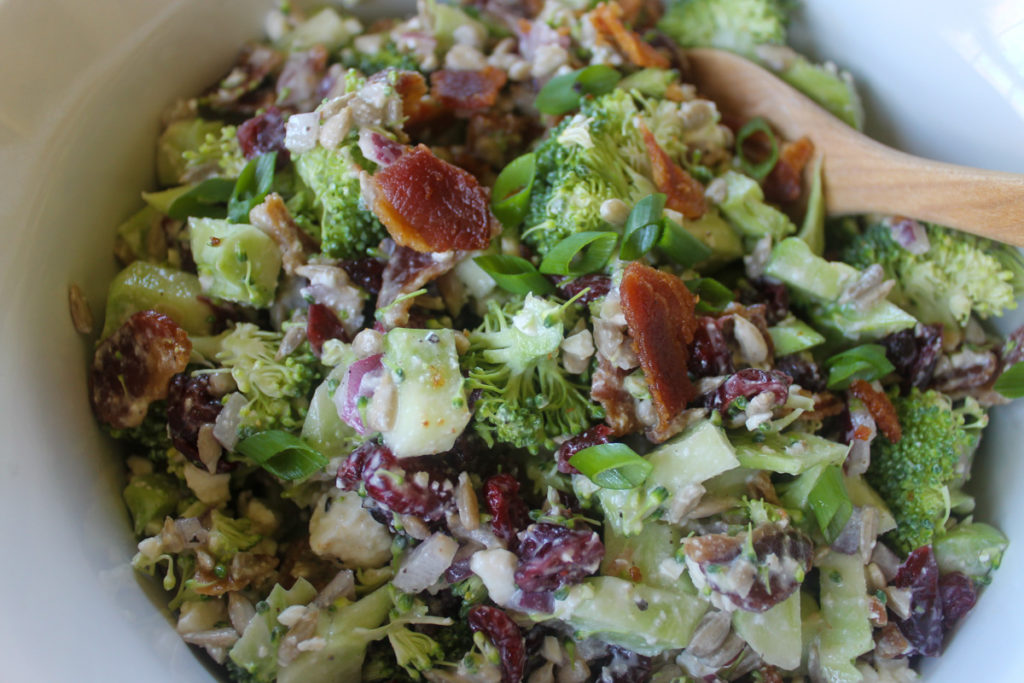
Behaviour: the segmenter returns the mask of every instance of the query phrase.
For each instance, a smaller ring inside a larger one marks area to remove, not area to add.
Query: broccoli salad
[[[304,12],[283,5],[266,19],[266,39],[246,45],[222,81],[167,110],[157,144],[157,187],[117,230],[115,253],[123,268],[112,282],[89,376],[92,410],[126,455],[125,501],[140,541],[132,566],[163,584],[178,634],[236,681],[530,681],[906,681],[923,658],[937,656],[951,627],[971,609],[1008,545],[1000,531],[974,517],[968,480],[990,407],[1024,394],[1024,329],[1003,340],[987,325],[1024,295],[1024,261],[1015,249],[902,216],[825,217],[820,159],[810,139],[781,140],[769,121],[731,119],[689,83],[685,47],[714,46],[733,50],[769,68],[853,126],[861,126],[861,105],[846,73],[805,59],[785,45],[788,4],[777,0],[553,0],[466,2],[419,1],[414,16],[364,22],[331,7]],[[72,291],[76,327],[89,328],[79,290]]]

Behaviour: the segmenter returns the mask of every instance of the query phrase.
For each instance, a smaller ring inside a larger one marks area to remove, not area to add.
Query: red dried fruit
[[[516,478],[506,473],[493,476],[485,483],[485,499],[487,508],[492,517],[492,529],[496,536],[511,546],[515,545],[517,532],[529,525],[529,508],[519,496],[520,483]]]
[[[397,244],[422,252],[442,252],[454,250],[477,250],[486,248],[490,240],[495,218],[490,214],[488,191],[469,173],[436,157],[426,146],[419,145],[393,163],[378,170],[370,179],[373,189],[372,208]]]
[[[604,553],[604,547],[598,535],[590,528],[570,529],[561,525],[549,523],[532,524],[519,534],[519,546],[517,552],[521,560],[515,574],[515,582],[525,592],[555,591],[565,586],[577,583],[597,570]]]
[[[818,364],[811,358],[806,358],[798,353],[775,358],[775,369],[791,377],[794,383],[813,392],[821,392],[826,389],[827,383]]]
[[[248,159],[268,152],[285,150],[284,144],[286,129],[285,120],[280,109],[276,107],[270,107],[265,111],[247,120],[237,128],[236,136],[244,156]]]
[[[345,270],[352,282],[374,296],[380,292],[382,285],[382,279],[385,268],[385,261],[374,258],[363,258],[354,260],[346,260],[339,263],[340,267]]]
[[[902,379],[901,385],[904,391],[909,391],[913,387],[923,390],[931,383],[932,377],[942,351],[942,324],[918,325],[912,329],[905,329],[891,334],[882,339],[880,343],[885,347],[887,359],[891,362]]]
[[[939,582],[939,588],[942,604],[943,626],[948,631],[955,623],[972,609],[978,599],[973,580],[960,572],[951,572],[941,576]]]
[[[489,66],[481,70],[453,70],[443,69],[431,73],[431,95],[445,108],[468,113],[474,111],[488,109],[493,106],[501,89],[507,81],[507,75],[503,70]]]
[[[898,442],[902,437],[902,431],[896,411],[892,403],[886,394],[873,388],[870,383],[862,379],[856,379],[851,382],[850,393],[862,401],[875,421],[880,431],[893,443]]]
[[[579,474],[578,470],[569,463],[570,458],[581,450],[592,446],[609,443],[609,438],[613,433],[613,429],[604,424],[598,424],[570,438],[559,447],[555,454],[558,471],[565,474]]]
[[[472,631],[484,633],[499,652],[502,665],[503,683],[519,683],[522,679],[526,663],[525,639],[516,623],[502,610],[497,607],[478,605],[470,609],[468,616],[468,623]]]
[[[792,381],[791,376],[776,370],[763,370],[755,368],[745,368],[732,375],[721,384],[712,396],[710,408],[719,410],[724,416],[734,401],[742,397],[748,399],[764,392],[771,392],[774,396],[777,405],[783,405],[788,398],[788,391]]]
[[[704,195],[704,186],[676,163],[672,159],[658,143],[653,134],[646,125],[641,123],[641,129],[651,163],[653,179],[658,191],[666,195],[666,207],[679,212],[687,219],[697,220],[708,210]]]
[[[694,296],[680,278],[634,261],[625,268],[620,287],[621,306],[652,396],[652,401],[661,423],[669,423],[694,396],[695,392],[687,373],[688,349],[693,340],[696,325]]]
[[[605,275],[597,274],[591,274],[573,278],[564,278],[556,285],[559,296],[567,300],[581,294],[576,301],[582,304],[587,304],[608,294],[611,288],[611,278]]]
[[[167,397],[167,414],[168,430],[174,447],[194,464],[201,468],[206,468],[200,457],[198,443],[199,432],[204,425],[213,425],[223,407],[219,397],[210,390],[210,375],[191,376],[185,372],[175,376],[171,381]],[[218,461],[217,472],[225,472],[234,469],[236,465],[222,458]]]
[[[358,490],[362,485],[370,498],[394,513],[414,515],[426,522],[441,520],[452,505],[452,486],[445,486],[445,480],[451,481],[450,473],[445,471],[436,456],[397,459],[386,446],[372,441],[363,444],[352,453],[338,470],[338,486],[346,490]],[[427,474],[426,479],[415,475],[421,472]]]
[[[314,353],[319,357],[322,351],[323,344],[330,339],[338,339],[346,342],[350,341],[342,323],[335,312],[329,307],[323,304],[314,303],[309,305],[307,316],[307,337]]]
[[[723,318],[715,318],[707,316],[697,317],[693,342],[688,363],[689,370],[696,378],[726,375],[734,372],[734,368],[731,349],[722,331]]]
[[[138,426],[145,418],[150,403],[166,397],[171,378],[186,368],[191,352],[191,343],[186,332],[169,317],[155,311],[149,310],[135,313],[109,337],[100,343],[96,351],[90,374],[90,392],[93,409],[98,419],[117,429],[124,429]]]
[[[910,606],[908,619],[896,619],[900,631],[914,649],[915,653],[927,656],[936,656],[940,653],[944,631],[943,626],[943,607],[939,584],[939,570],[931,546],[923,546],[910,553],[906,560],[899,568],[896,575],[890,583],[897,588],[910,589]]]

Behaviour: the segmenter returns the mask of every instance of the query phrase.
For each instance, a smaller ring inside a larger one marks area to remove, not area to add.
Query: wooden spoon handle
[[[848,130],[845,135],[861,137],[855,145],[828,145],[824,152],[825,195],[828,213],[836,215],[869,212],[895,214],[939,223],[1019,246],[1024,246],[1024,175],[1012,174],[953,165],[915,157],[892,149]]]

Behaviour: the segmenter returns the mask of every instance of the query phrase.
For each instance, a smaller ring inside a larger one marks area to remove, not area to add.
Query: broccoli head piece
[[[669,6],[657,27],[684,47],[709,46],[728,50],[751,56],[755,47],[762,44],[785,44],[786,38],[787,8],[783,0],[674,0]]]
[[[476,402],[474,419],[477,432],[490,444],[498,441],[537,452],[541,449],[553,450],[555,437],[576,434],[604,415],[600,407],[589,400],[588,387],[569,375],[559,362],[559,348],[564,336],[564,318],[567,306],[528,295],[522,304],[511,303],[502,308],[492,300],[482,326],[469,334],[470,349],[463,358],[463,369],[467,371],[471,388],[481,390],[481,396]]]
[[[150,405],[145,418],[141,424],[127,429],[115,429],[104,427],[113,438],[126,443],[129,447],[128,455],[141,455],[155,462],[162,462],[167,460],[168,450],[173,447],[167,429],[166,403],[162,401],[156,401]]]
[[[249,549],[261,540],[261,536],[251,530],[252,522],[248,519],[234,519],[214,509],[211,515],[212,527],[209,532],[208,549],[222,562],[230,560],[236,553]]]
[[[322,366],[306,344],[282,359],[275,357],[283,336],[280,332],[265,331],[250,323],[241,323],[216,339],[219,345],[214,357],[221,366],[229,370],[240,391],[249,402],[241,411],[240,434],[271,429],[295,430],[301,428],[309,406],[309,398],[322,374]]]
[[[942,531],[950,512],[950,489],[963,483],[983,428],[987,423],[987,416],[977,402],[969,398],[961,405],[955,406],[949,397],[933,390],[922,392],[914,388],[909,395],[892,399],[903,433],[900,442],[893,443],[881,435],[873,441],[870,467],[866,475],[869,482],[881,494],[897,521],[898,525],[889,537],[899,551],[906,553],[932,542]]]
[[[895,279],[894,301],[925,323],[940,323],[964,327],[973,313],[982,319],[1001,314],[1004,310],[1016,308],[1016,297],[1024,293],[1024,260],[1015,248],[932,224],[925,224],[928,246],[926,253],[916,254],[902,247],[894,240],[890,220],[875,222],[849,240],[841,254],[843,260],[861,269],[876,263],[882,266],[888,277]]]
[[[199,118],[174,121],[162,133],[157,145],[157,175],[161,185],[169,186],[201,181],[212,176],[218,176],[230,178],[238,176],[246,162],[236,136],[236,127]]]
[[[362,157],[356,142],[352,141],[335,151],[318,146],[295,157],[295,166],[299,176],[314,196],[314,210],[317,214],[323,253],[334,258],[352,259],[366,256],[368,251],[376,247],[387,234],[385,228],[364,203],[361,193],[359,175],[361,170],[372,170],[373,165]]]
[[[371,75],[389,68],[407,71],[414,71],[419,70],[420,66],[415,55],[409,52],[402,52],[393,40],[389,40],[374,54],[361,52],[357,50],[345,50],[342,54],[342,62],[347,68],[354,69],[367,76]]]
[[[640,112],[633,96],[621,89],[586,102],[577,115],[568,118],[554,128],[536,150],[536,173],[522,239],[543,255],[560,241],[576,232],[608,229],[600,214],[600,207],[608,199],[620,199],[630,205],[656,190],[648,177],[649,163],[641,132],[636,123],[636,117]]]

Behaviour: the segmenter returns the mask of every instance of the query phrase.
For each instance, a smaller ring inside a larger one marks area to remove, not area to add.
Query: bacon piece
[[[794,142],[786,142],[781,145],[777,162],[763,182],[763,189],[765,196],[768,201],[779,203],[796,201],[800,197],[802,189],[802,171],[813,155],[814,146],[808,137],[803,137]]]
[[[292,53],[285,62],[276,83],[277,104],[282,107],[295,109],[299,111],[311,111],[320,103],[319,87],[326,70],[329,53],[323,45],[314,45],[309,51]]]
[[[428,96],[428,88],[426,80],[422,74],[416,71],[401,71],[383,70],[371,76],[370,81],[386,79],[392,82],[392,86],[402,99],[403,114],[406,118],[406,125],[412,125],[433,119],[440,113],[441,109],[436,102]]]
[[[454,250],[480,250],[488,246],[496,222],[490,212],[488,191],[470,174],[438,158],[425,145],[419,145],[391,164],[378,170],[369,181],[369,204],[397,244],[422,252],[442,252]]]
[[[445,69],[436,71],[431,74],[431,94],[444,108],[466,113],[487,110],[493,106],[501,89],[507,81],[507,75],[503,70],[490,66],[480,70],[453,70]]]
[[[185,370],[193,347],[186,332],[169,317],[155,311],[148,310],[135,313],[117,330],[99,345],[95,354],[90,376],[92,406],[97,418],[117,429],[125,429],[137,426],[144,420],[151,402],[165,398],[173,376]]]
[[[850,392],[864,403],[879,429],[892,443],[898,442],[902,437],[902,431],[895,408],[886,394],[873,388],[869,382],[861,379],[856,379],[851,383]]]
[[[652,46],[644,41],[638,34],[626,28],[622,20],[623,10],[616,2],[602,4],[590,13],[592,23],[599,33],[610,38],[624,55],[634,64],[641,67],[666,68],[670,66],[669,60]]]
[[[696,328],[695,298],[680,278],[634,261],[625,269],[620,287],[621,306],[652,396],[652,400],[660,422],[669,423],[696,395],[687,373],[688,349],[693,340]]]
[[[640,125],[651,163],[653,178],[659,192],[666,194],[666,207],[681,213],[687,219],[695,220],[703,216],[707,209],[704,193],[704,186],[676,163],[658,143],[654,135],[642,121]]]
[[[399,296],[415,292],[427,283],[449,271],[455,264],[456,259],[455,254],[430,254],[395,245],[391,240],[385,240],[381,245],[388,257],[382,274],[380,290],[376,304],[377,310],[387,309],[380,322],[387,329],[404,325],[408,322],[409,312],[414,300],[407,298],[400,303],[395,303]]]
[[[635,404],[632,397],[624,388],[624,380],[629,372],[615,367],[604,355],[598,354],[598,366],[593,375],[591,391],[591,397],[604,408],[606,416],[605,421],[612,431],[610,435],[619,436],[640,431],[644,426],[636,414]]]
[[[307,259],[307,252],[314,252],[320,250],[317,242],[294,222],[281,196],[276,193],[270,193],[263,202],[250,210],[249,217],[250,223],[269,235],[277,245],[281,252],[283,266],[286,273],[294,274],[296,269],[304,265]]]

